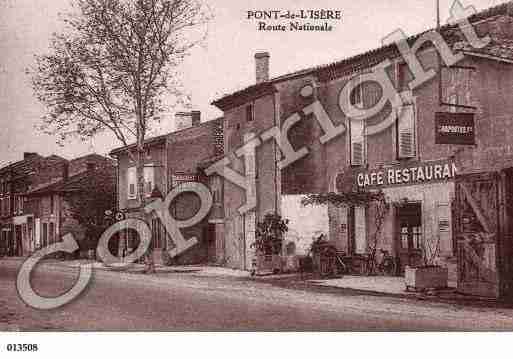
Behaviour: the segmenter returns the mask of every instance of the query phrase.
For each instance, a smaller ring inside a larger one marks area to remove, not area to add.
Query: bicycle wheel
[[[382,269],[383,275],[387,275],[392,276],[396,274],[396,264],[393,258],[388,258],[384,260],[382,264]]]

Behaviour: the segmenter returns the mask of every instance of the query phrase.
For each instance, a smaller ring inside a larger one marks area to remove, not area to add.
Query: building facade
[[[189,228],[184,228],[182,232],[185,238],[196,237],[199,243],[175,258],[167,258],[166,253],[175,245],[155,212],[148,216],[142,212],[137,194],[136,171],[135,162],[131,160],[126,148],[115,149],[110,154],[118,159],[118,176],[117,183],[118,209],[127,216],[141,218],[150,224],[153,239],[152,246],[156,261],[160,263],[192,264],[210,262],[214,263],[221,262],[224,257],[223,221],[224,217],[221,199],[223,189],[222,182],[215,178],[207,178],[203,171],[210,161],[223,154],[223,122],[222,118],[201,123],[199,111],[183,112],[178,113],[179,131],[148,139],[145,143],[146,149],[144,161],[144,188],[147,204],[159,199],[163,199],[172,189],[185,182],[201,182],[208,186],[213,194],[214,204],[209,216],[199,223]],[[184,220],[193,216],[199,210],[200,200],[195,194],[186,192],[173,199],[170,209],[171,215],[178,220]],[[133,250],[136,246],[135,234],[128,233],[123,237],[127,244],[121,244],[126,250]]]
[[[55,155],[44,157],[36,153],[30,153],[26,152],[23,160],[13,163],[0,169],[0,221],[1,229],[0,246],[4,254],[11,256],[23,256],[33,252],[36,248],[33,241],[36,229],[33,215],[25,207],[26,203],[24,195],[29,191],[49,183],[59,181],[62,177],[63,170],[67,164],[67,160]]]
[[[115,206],[115,180],[116,169],[114,163],[111,159],[95,154],[91,154],[63,163],[61,175],[57,181],[47,182],[32,188],[24,193],[25,213],[29,216],[26,254],[60,241],[65,234],[71,233],[82,250],[86,247],[85,241],[95,241],[99,238],[88,238],[93,235],[87,232],[92,225],[102,226],[105,210],[112,210]]]
[[[264,149],[258,148],[256,153],[257,173],[256,191],[257,201],[267,203],[267,208],[257,206],[256,217],[273,210],[293,219],[290,227],[301,232],[293,234],[305,240],[319,232],[326,232],[331,242],[340,250],[350,254],[365,254],[369,249],[370,241],[376,230],[373,206],[339,208],[330,206],[317,212],[318,218],[308,225],[299,203],[304,194],[344,191],[339,184],[349,181],[351,190],[383,191],[391,206],[379,237],[379,247],[387,250],[396,258],[400,272],[408,265],[415,265],[430,253],[435,253],[433,261],[448,267],[452,281],[458,281],[458,252],[453,210],[458,186],[457,177],[476,172],[500,171],[511,166],[513,158],[509,142],[513,111],[510,90],[513,84],[513,3],[509,2],[474,15],[469,19],[480,38],[488,35],[492,41],[478,49],[472,47],[457,25],[443,26],[440,33],[450,49],[450,54],[441,55],[435,42],[420,34],[409,38],[408,42],[425,72],[431,68],[437,75],[417,86],[412,86],[414,80],[413,71],[394,43],[332,64],[304,70],[271,79],[267,75],[259,82],[259,70],[269,68],[269,62],[261,66],[262,55],[256,55],[257,84],[217,100],[213,104],[224,111],[227,124],[225,129],[226,153],[236,151],[246,131],[255,133],[264,144],[279,143],[267,157]],[[363,80],[384,60],[388,61],[384,72],[397,93],[404,94],[402,107],[389,100],[382,109],[364,120],[356,115],[348,116],[344,108],[373,109],[382,99],[384,93],[377,82]],[[252,239],[245,226],[227,225],[236,219],[229,216],[244,201],[225,183],[226,241],[237,247],[242,238],[246,238],[244,246],[248,246]],[[281,141],[267,142],[265,132],[277,122],[281,127]],[[493,257],[494,246],[484,246],[478,258]],[[250,106],[264,118],[247,121]],[[273,179],[280,189],[257,186]],[[231,133],[238,133],[238,139],[230,143]],[[461,59],[456,62],[447,61],[459,55]],[[344,93],[349,83],[352,90]],[[244,269],[247,264],[235,265]]]

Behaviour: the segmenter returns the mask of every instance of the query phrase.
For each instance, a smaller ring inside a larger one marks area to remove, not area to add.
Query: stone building
[[[21,256],[26,255],[33,251],[34,247],[31,243],[34,233],[34,226],[33,217],[25,208],[24,195],[29,191],[45,184],[55,182],[61,179],[63,170],[67,164],[67,160],[55,155],[44,157],[36,153],[26,152],[22,160],[16,162],[8,165],[0,169],[0,224],[1,228],[0,245],[0,249],[6,254],[12,256]]]
[[[202,169],[223,153],[223,118],[201,122],[199,111],[176,113],[176,121],[179,125],[177,131],[147,139],[145,143],[144,173],[146,204],[165,197],[174,188],[184,182],[200,182],[206,184],[212,192],[214,204],[207,218],[195,225],[181,230],[185,238],[197,237],[199,243],[173,259],[172,263],[188,263],[222,262],[224,257],[223,219],[224,217],[221,199],[223,189],[221,181],[215,177],[207,178]],[[152,245],[156,262],[162,263],[170,261],[166,256],[166,252],[174,247],[173,241],[166,231],[164,226],[154,212],[148,216],[142,213],[137,193],[135,162],[131,160],[127,150],[133,150],[133,146],[123,147],[112,150],[110,154],[118,159],[117,187],[118,209],[128,217],[142,218],[150,224],[153,240]],[[182,193],[172,201],[170,209],[172,216],[178,220],[185,220],[195,215],[199,208],[200,200],[194,193]],[[135,233],[129,232],[123,235],[121,246],[126,249],[131,250],[137,246]]]
[[[268,211],[275,211],[292,220],[293,236],[307,240],[315,233],[325,232],[339,250],[352,254],[365,253],[375,229],[373,207],[337,208],[330,206],[305,214],[299,203],[301,196],[310,193],[335,192],[342,188],[336,184],[351,173],[352,188],[383,191],[393,206],[385,220],[379,246],[390,251],[399,263],[400,272],[406,264],[416,264],[423,243],[436,243],[436,261],[451,268],[451,279],[456,280],[457,252],[452,210],[455,194],[455,176],[482,171],[495,171],[512,166],[513,156],[509,142],[513,111],[510,90],[513,86],[513,3],[509,2],[476,14],[468,18],[480,38],[489,35],[491,40],[485,47],[473,48],[456,24],[443,26],[440,33],[450,47],[450,54],[439,55],[433,41],[426,41],[426,32],[407,38],[424,70],[433,69],[437,75],[417,86],[411,86],[413,73],[395,43],[333,63],[269,79],[269,54],[255,55],[257,84],[217,100],[212,103],[225,112],[225,153],[232,153],[254,134],[263,143],[257,147],[254,187],[258,205],[253,214],[238,215],[237,209],[248,200],[242,189],[225,181],[226,247],[233,247],[231,267],[248,268],[247,249],[253,239],[254,222]],[[388,61],[383,70],[396,92],[404,94],[403,107],[397,107],[392,100],[386,101],[383,109],[364,121],[356,115],[348,116],[343,106],[364,109],[374,108],[385,96],[378,83],[364,80],[382,61]],[[243,158],[239,150],[239,158],[231,157],[231,166],[243,173]],[[267,129],[281,125],[281,140],[273,141]],[[437,138],[455,129],[451,137],[455,142],[444,142]],[[463,58],[454,63],[448,60],[461,54]],[[352,91],[345,93],[348,83]]]
[[[25,214],[29,217],[27,239],[24,243],[25,253],[29,253],[57,242],[67,233],[72,233],[76,241],[83,247],[84,240],[95,240],[99,238],[87,238],[87,229],[89,224],[84,221],[95,222],[98,226],[102,223],[105,210],[112,210],[115,205],[115,177],[116,169],[114,163],[111,159],[95,154],[90,154],[64,163],[61,169],[61,176],[55,181],[50,181],[34,187],[24,193],[23,198]]]

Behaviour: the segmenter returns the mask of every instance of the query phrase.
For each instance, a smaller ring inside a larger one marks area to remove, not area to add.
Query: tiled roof
[[[216,139],[216,150],[222,149],[219,144],[222,146],[223,127],[223,116],[215,119],[203,122],[198,125],[182,129],[178,131],[171,132],[166,134],[153,137],[149,138],[145,140],[145,144],[150,145],[161,143],[165,143],[166,139],[172,137],[178,137],[192,130],[197,129],[208,125],[212,125],[216,121],[218,122],[218,126],[214,135]],[[119,147],[114,149],[110,153],[110,155],[115,155],[124,150],[127,149],[127,147]],[[135,143],[128,145],[129,149],[135,147]],[[221,138],[218,137],[221,136]]]
[[[42,195],[50,193],[58,193],[79,191],[85,188],[90,181],[93,176],[105,175],[109,169],[103,168],[96,168],[96,169],[84,171],[70,177],[66,181],[62,179],[57,181],[32,190],[27,192],[27,196],[35,196]]]
[[[456,50],[460,50],[467,54],[472,55],[482,55],[492,57],[501,60],[501,59],[509,62],[513,62],[513,40],[509,39],[494,39],[485,47],[480,49],[474,48],[466,42],[461,42],[454,44],[453,48]]]
[[[399,56],[399,52],[395,44],[389,44],[342,60],[320,66],[312,67],[273,78],[269,80],[226,95],[212,102],[212,104],[223,110],[229,107],[237,106],[240,97],[256,97],[260,96],[259,92],[264,88],[268,88],[277,83],[297,77],[311,74],[315,74],[322,80],[329,80],[355,72],[361,69],[367,68],[375,65],[387,58],[393,58]],[[505,3],[495,6],[475,14],[469,18],[469,22],[473,23],[497,16],[502,15],[506,15],[513,7],[513,0]],[[456,35],[457,25],[450,25],[448,24],[441,27],[440,32],[448,42],[450,43],[459,40],[453,36]],[[425,33],[432,30],[431,29],[412,36],[407,39],[411,44]],[[491,51],[496,51],[499,49],[488,49]]]

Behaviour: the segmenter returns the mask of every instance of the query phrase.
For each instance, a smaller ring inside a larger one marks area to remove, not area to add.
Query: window
[[[131,199],[135,199],[137,196],[137,184],[136,186],[137,180],[136,171],[136,167],[131,167],[127,169],[127,181],[128,189],[127,187],[128,198]]]
[[[54,214],[54,204],[55,206],[54,200],[54,196],[52,195],[50,195],[50,213],[53,214]]]
[[[409,90],[409,85],[408,87],[409,82],[413,79],[408,67],[409,66],[405,63],[401,63],[397,64],[397,88],[399,92]]]
[[[251,104],[250,104],[246,106],[246,118],[247,122],[250,122],[254,120],[254,106]]]
[[[350,119],[350,139],[351,137],[350,146],[350,159],[351,165],[356,166],[362,166],[365,162],[365,147],[364,124],[364,120]]]
[[[144,167],[144,191],[146,196],[149,197],[151,194],[153,190],[155,185],[154,176],[154,167],[151,166],[153,165],[148,165],[148,167]]]
[[[360,84],[353,89],[350,95],[350,101],[351,105],[358,107],[363,107],[363,86]]]
[[[397,155],[398,159],[415,157],[416,153],[415,128],[415,109],[413,105],[406,105],[401,108],[399,114],[397,124],[397,142]]]
[[[445,103],[463,106],[468,106],[472,107],[474,104],[472,100],[472,95],[473,83],[475,75],[475,69],[471,67],[457,66],[445,67],[442,70],[443,98]],[[457,106],[450,106],[450,112],[456,112]]]
[[[355,207],[354,213],[355,227],[355,254],[361,254],[366,252],[367,243],[366,240],[366,230],[367,232],[366,223],[366,214],[365,207]]]

